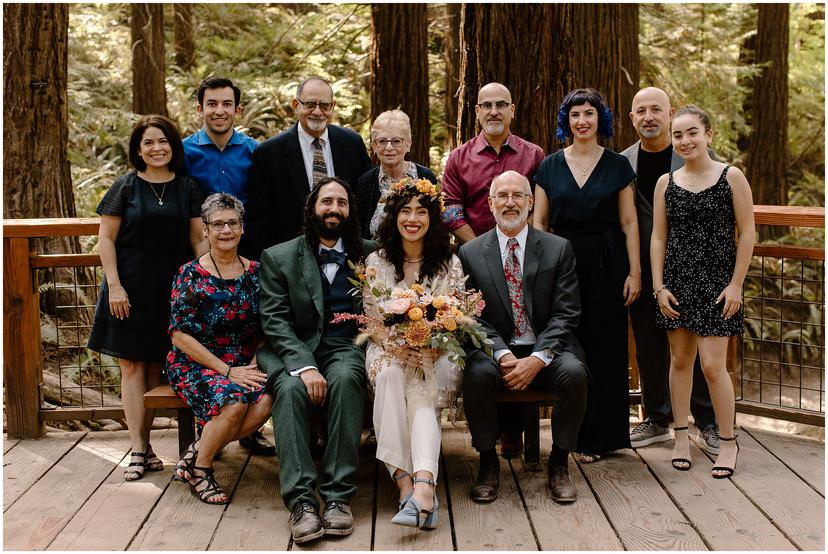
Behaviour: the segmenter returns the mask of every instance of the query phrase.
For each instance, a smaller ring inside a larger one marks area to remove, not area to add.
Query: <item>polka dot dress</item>
[[[656,307],[657,324],[663,329],[683,328],[701,336],[729,336],[742,334],[743,328],[743,308],[729,319],[722,318],[723,301],[716,305],[716,299],[729,283],[733,273],[736,257],[736,226],[732,190],[725,177],[730,166],[726,166],[713,186],[695,193],[678,186],[674,181],[671,171],[665,194],[665,201],[668,231],[664,271],[664,284],[678,301],[676,308],[680,315],[676,320],[666,319]]]

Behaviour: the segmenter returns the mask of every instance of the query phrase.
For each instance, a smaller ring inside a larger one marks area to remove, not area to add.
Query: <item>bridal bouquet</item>
[[[378,284],[368,285],[367,281],[376,275],[376,268],[356,265],[352,267],[357,278],[351,281],[355,286],[353,293],[373,296],[370,302],[377,309],[369,309],[365,315],[344,313],[335,314],[333,322],[356,321],[360,326],[360,333],[356,340],[357,344],[361,344],[372,338],[388,350],[388,346],[419,348],[428,348],[448,352],[450,360],[463,368],[465,355],[462,345],[467,340],[492,355],[492,343],[476,318],[482,313],[485,303],[479,291],[454,288],[441,295],[433,295],[417,282],[409,287],[389,288]]]

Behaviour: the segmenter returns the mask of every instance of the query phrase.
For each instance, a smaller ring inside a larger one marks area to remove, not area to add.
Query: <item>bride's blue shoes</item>
[[[427,511],[422,509],[417,502],[412,496],[408,497],[398,513],[392,518],[391,522],[395,524],[425,529],[434,529],[437,527],[438,515],[438,502],[437,495],[435,490],[432,509]],[[435,480],[414,478],[415,486],[417,482],[429,484],[436,488]]]

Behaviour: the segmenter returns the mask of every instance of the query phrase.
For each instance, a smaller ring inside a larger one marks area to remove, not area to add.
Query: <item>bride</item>
[[[392,523],[428,529],[436,529],[438,510],[436,486],[441,440],[440,414],[443,408],[449,406],[461,384],[462,372],[458,365],[450,361],[446,352],[425,348],[399,348],[394,345],[370,342],[367,350],[366,363],[371,384],[375,391],[373,422],[377,440],[377,458],[385,463],[399,490],[400,510],[392,519]],[[409,288],[416,283],[435,296],[463,287],[463,273],[460,261],[451,251],[448,233],[441,223],[442,195],[432,183],[405,180],[392,187],[386,198],[385,215],[378,230],[380,249],[368,257],[366,265],[374,268],[365,285],[367,291],[373,286]],[[366,315],[375,316],[379,314],[374,296],[367,292],[364,297]]]

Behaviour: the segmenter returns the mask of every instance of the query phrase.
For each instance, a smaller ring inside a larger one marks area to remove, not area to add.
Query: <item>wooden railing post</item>
[[[44,434],[44,427],[39,415],[43,363],[41,353],[40,314],[37,288],[34,282],[29,260],[30,256],[30,238],[4,238],[3,270],[4,274],[4,383],[6,391],[5,407],[7,418],[7,430],[9,438],[35,438]]]

